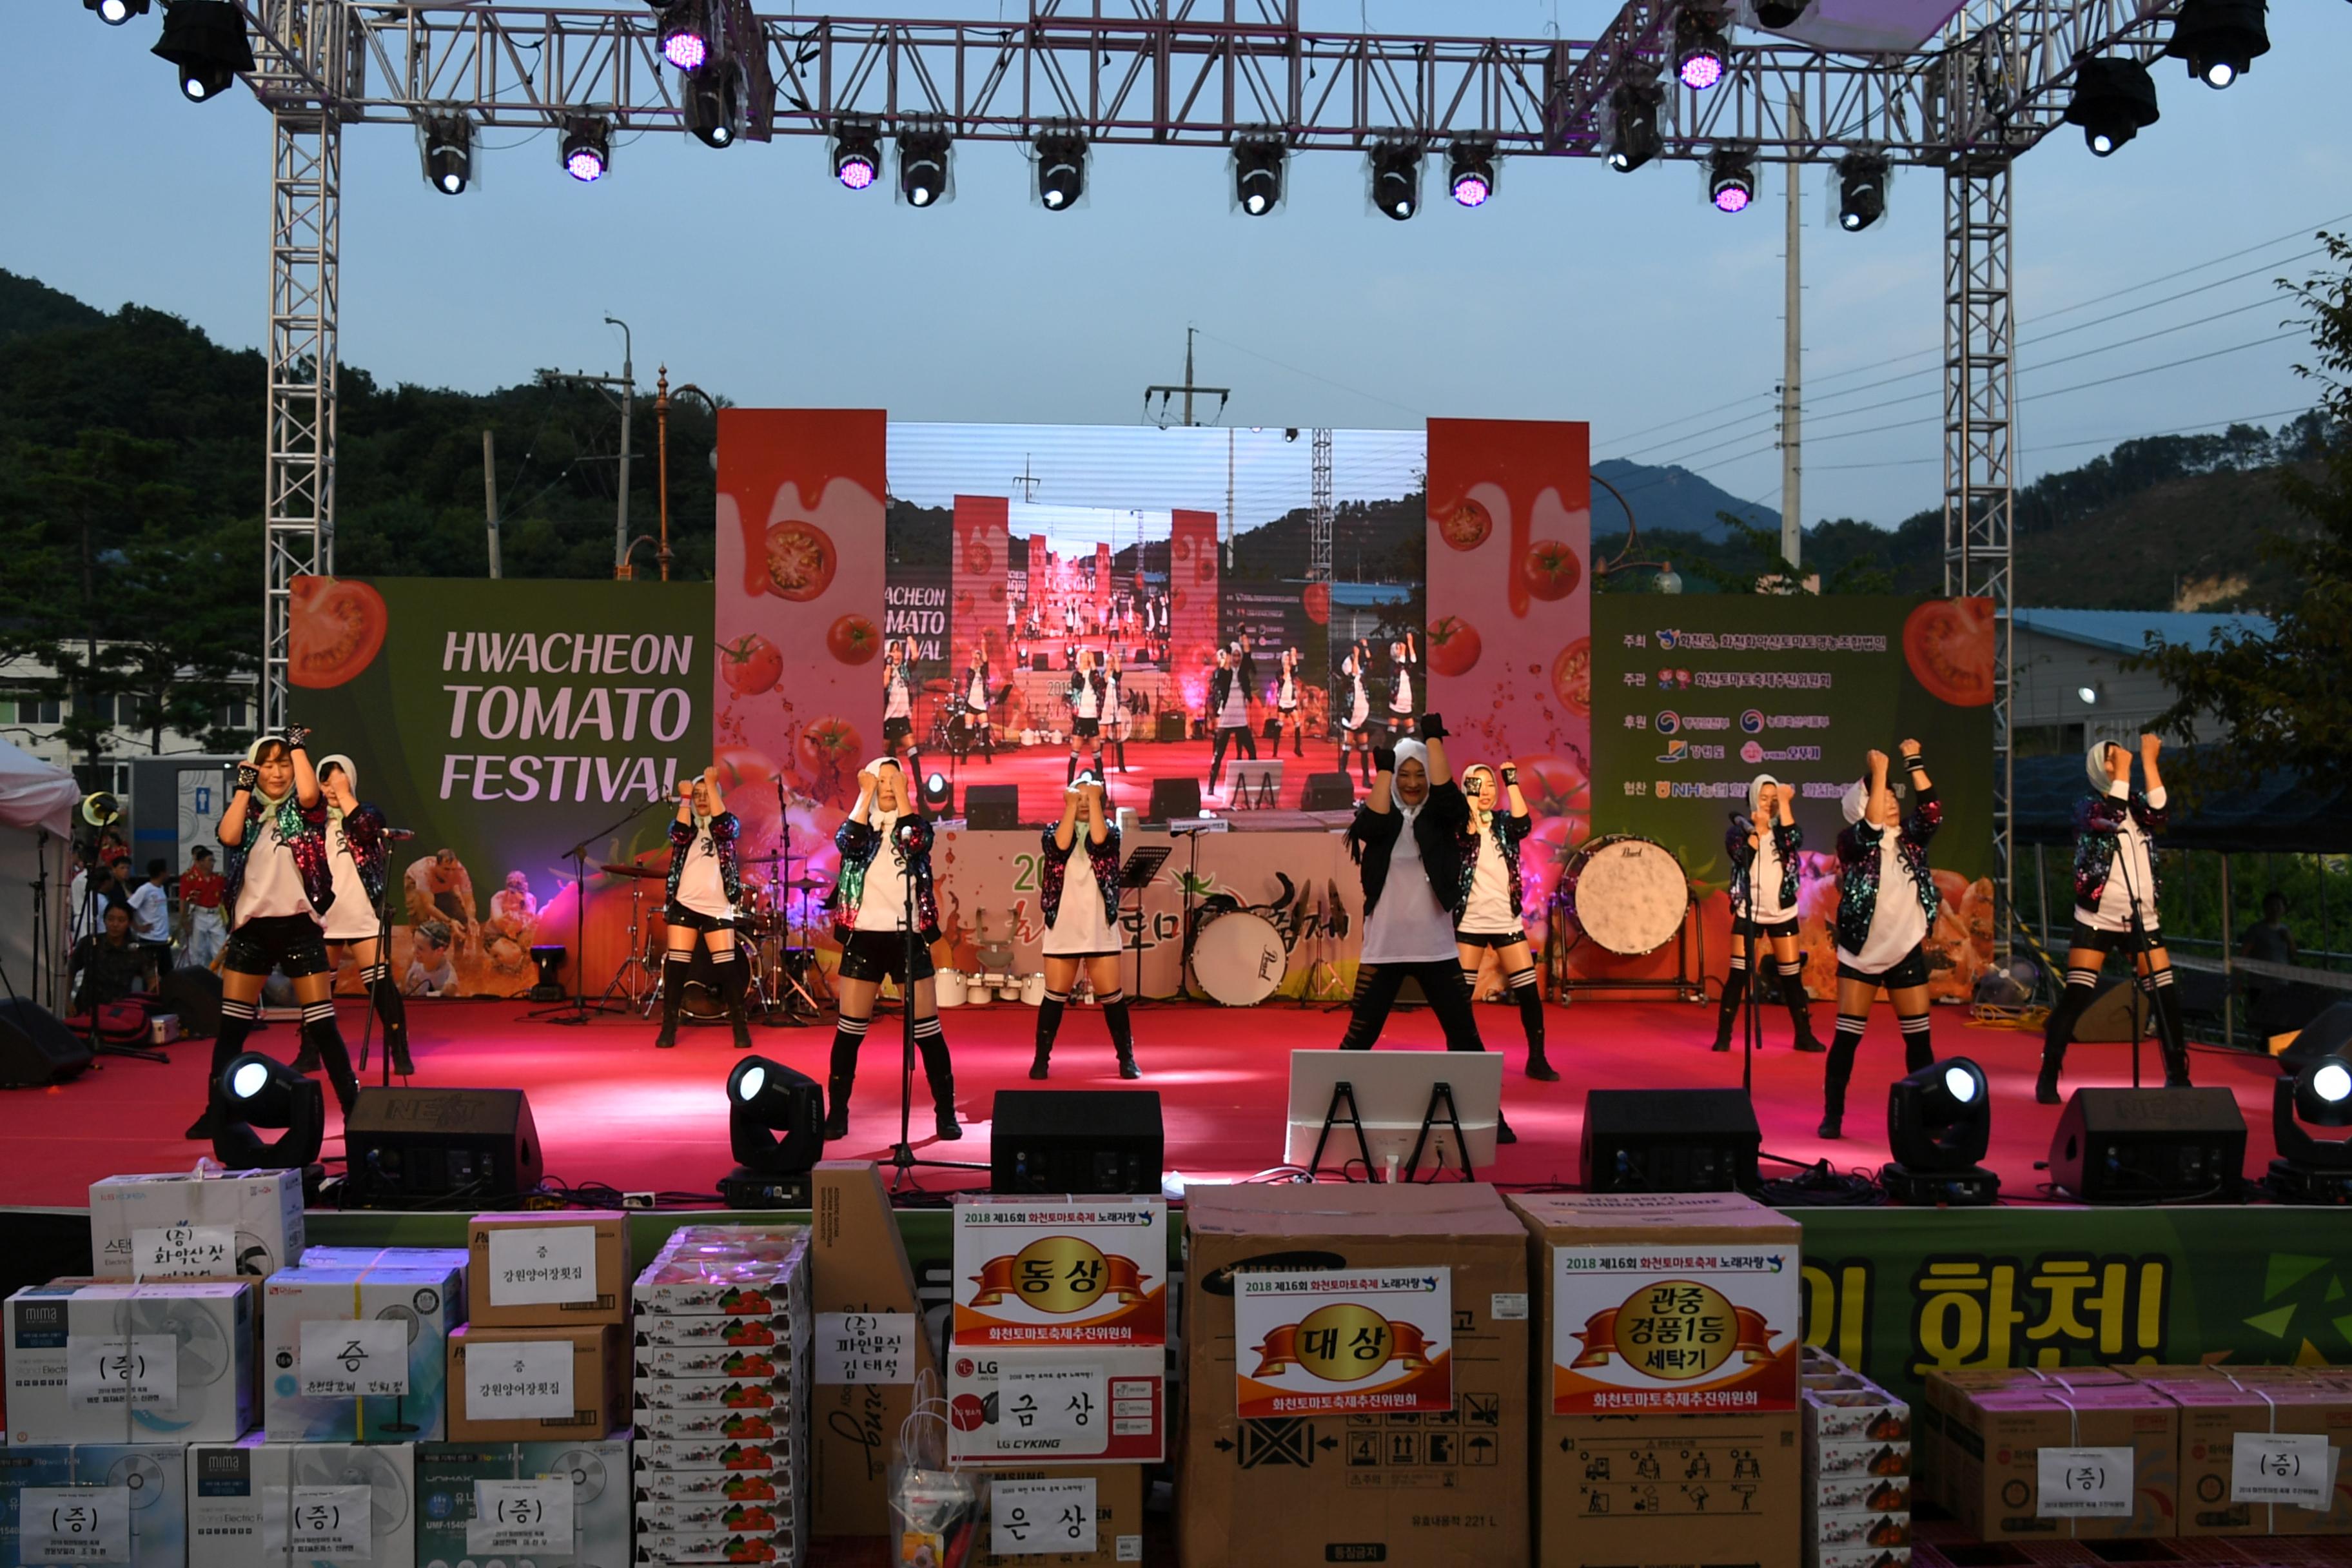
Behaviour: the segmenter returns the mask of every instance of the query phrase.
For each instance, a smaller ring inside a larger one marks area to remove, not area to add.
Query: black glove
[[[283,739],[289,751],[304,749],[310,731],[306,726],[293,725],[287,728],[284,732]]]
[[[1418,732],[1423,740],[1444,739],[1448,732],[1444,726],[1442,716],[1434,712],[1425,712],[1419,717]]]
[[[236,769],[236,786],[237,790],[248,793],[252,792],[257,784],[257,769],[252,763],[240,763]]]
[[[1517,784],[1517,775],[1516,766],[1507,762],[1500,768],[1499,775],[1502,784],[1507,788],[1514,786]]]
[[[1371,753],[1376,773],[1392,774],[1396,767],[1396,755],[1393,750],[1385,746],[1375,746]]]
[[[1925,770],[1924,747],[1920,752],[1903,754],[1901,760],[1907,771],[1915,773]]]

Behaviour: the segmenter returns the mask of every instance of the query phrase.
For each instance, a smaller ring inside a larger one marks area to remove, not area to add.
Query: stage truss
[[[1826,163],[1858,150],[1945,174],[1945,535],[1947,591],[1990,595],[2001,616],[1995,695],[1998,877],[2009,890],[2011,523],[2014,493],[2010,163],[2059,124],[2078,63],[2099,55],[2152,59],[2179,0],[1968,0],[1932,49],[1903,58],[1830,56],[1768,35],[1738,34],[1719,85],[1701,94],[1680,85],[1670,55],[1683,0],[1630,0],[1597,41],[1335,33],[1301,27],[1297,0],[1032,0],[1027,16],[1008,22],[759,16],[746,0],[714,0],[719,56],[736,62],[749,89],[743,139],[831,134],[838,125],[943,132],[958,141],[1028,142],[1043,130],[1074,131],[1098,143],[1223,148],[1241,136],[1277,136],[1296,152],[1354,152],[1402,142],[1438,154],[1458,141],[1489,142],[1501,155],[1603,156],[1611,142],[1612,89],[1622,81],[1657,84],[1664,159],[1694,162],[1737,144],[1766,162]],[[650,9],[368,0],[243,0],[258,66],[247,82],[274,116],[264,722],[284,720],[291,578],[332,568],[340,134],[347,124],[421,126],[425,117],[464,114],[477,128],[547,129],[592,114],[620,133],[686,131],[675,72],[664,69]]]

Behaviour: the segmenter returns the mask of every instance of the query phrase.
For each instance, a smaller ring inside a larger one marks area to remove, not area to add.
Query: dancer
[[[1255,664],[1244,640],[1237,638],[1231,647],[1220,647],[1216,654],[1216,666],[1211,680],[1209,708],[1214,728],[1212,765],[1207,781],[1212,794],[1217,789],[1227,749],[1237,742],[1240,752],[1250,760],[1256,761],[1258,754],[1249,719],[1248,701],[1255,679]]]
[[[980,740],[985,764],[993,767],[992,725],[990,719],[991,704],[990,666],[984,642],[974,646],[966,679],[963,712],[959,716],[958,739],[961,756],[968,757],[975,732]]]
[[[1728,1052],[1734,1023],[1748,986],[1751,949],[1768,942],[1795,1030],[1794,1050],[1818,1053],[1826,1049],[1811,1030],[1809,1001],[1802,982],[1803,963],[1797,951],[1799,873],[1797,858],[1803,837],[1792,816],[1793,792],[1769,774],[1758,774],[1748,788],[1748,815],[1735,815],[1725,837],[1733,873],[1730,896],[1733,910],[1730,964],[1722,991],[1714,1051]]]
[[[1388,726],[1391,735],[1402,737],[1412,732],[1415,697],[1413,671],[1417,662],[1417,648],[1413,635],[1409,631],[1403,638],[1391,644],[1391,668]]]
[[[2190,1087],[2185,1030],[2168,958],[2158,925],[2158,888],[2150,839],[2167,827],[2168,797],[2158,768],[2160,737],[2144,732],[2139,744],[2144,787],[2136,793],[2131,786],[2131,753],[2119,744],[2102,741],[2090,746],[2085,766],[2094,791],[2075,807],[2076,844],[2074,868],[2076,900],[2063,996],[2047,1021],[2042,1061],[2035,1090],[2039,1103],[2060,1104],[2059,1078],[2074,1028],[2093,999],[2096,976],[2108,954],[2124,953],[2135,961],[2138,983],[2152,1001],[2168,1088]]]
[[[1345,700],[1340,725],[1339,772],[1347,773],[1349,752],[1360,751],[1363,784],[1368,790],[1372,784],[1372,750],[1370,732],[1370,705],[1369,689],[1370,656],[1370,642],[1360,637],[1356,640],[1340,667]]]
[[[1139,1079],[1128,1005],[1118,977],[1118,900],[1119,896],[1120,839],[1118,828],[1106,820],[1104,786],[1097,775],[1081,774],[1066,793],[1061,822],[1044,829],[1039,897],[1047,929],[1044,942],[1046,993],[1037,1017],[1034,1058],[1027,1075],[1037,1081],[1048,1078],[1050,1054],[1076,976],[1082,965],[1097,1001],[1102,1005],[1122,1079]]]
[[[920,813],[898,764],[888,757],[875,758],[858,776],[859,796],[835,837],[842,861],[835,892],[835,931],[842,952],[838,972],[838,1023],[831,1058],[825,1136],[845,1138],[857,1059],[882,979],[896,978],[913,1016],[913,1033],[934,1102],[936,1134],[947,1142],[963,1136],[955,1111],[952,1064],[938,1015],[931,944],[940,938],[930,861],[934,826]],[[910,902],[916,927],[910,963],[908,920]]]
[[[1471,812],[1463,790],[1451,779],[1442,742],[1446,731],[1439,715],[1423,715],[1420,738],[1381,752],[1370,792],[1346,832],[1349,850],[1359,868],[1364,904],[1363,942],[1349,1024],[1339,1046],[1344,1049],[1370,1049],[1376,1042],[1406,977],[1416,978],[1444,1029],[1449,1051],[1483,1051],[1455,941],[1465,883],[1461,863]],[[1507,1121],[1498,1121],[1498,1142],[1516,1142]]]
[[[323,921],[336,897],[324,834],[329,809],[306,748],[307,730],[295,726],[281,735],[263,736],[248,747],[215,835],[228,854],[226,899],[234,913],[222,960],[223,1000],[207,1079],[207,1109],[184,1136],[209,1140],[221,1116],[219,1079],[226,1067],[241,1052],[257,1019],[264,981],[276,969],[291,982],[301,1010],[301,1040],[321,1058],[340,1108],[348,1114],[358,1090],[351,1058],[337,1028]]]
[[[675,1047],[683,997],[698,942],[708,952],[737,1050],[752,1045],[744,1007],[749,967],[736,942],[735,910],[742,896],[737,853],[740,822],[727,808],[715,765],[698,777],[677,781],[678,805],[668,832],[673,849],[666,887],[666,955],[660,985],[662,1017],[655,1046],[658,1048]]]
[[[1933,1061],[1928,1009],[1928,971],[1922,943],[1935,919],[1939,898],[1927,862],[1927,847],[1941,822],[1941,811],[1916,740],[1905,740],[1899,749],[1915,794],[1915,810],[1903,818],[1887,782],[1888,759],[1883,752],[1869,752],[1869,775],[1848,791],[1842,804],[1849,826],[1839,836],[1840,902],[1836,923],[1838,961],[1837,1023],[1825,1066],[1824,1114],[1818,1134],[1824,1139],[1841,1138],[1845,1091],[1875,994],[1884,987],[1895,1012],[1905,1045],[1906,1073]]]
[[[388,859],[383,813],[357,797],[356,768],[349,757],[337,752],[316,764],[320,787],[329,807],[325,843],[336,896],[324,921],[325,938],[336,967],[347,953],[358,966],[362,986],[383,1026],[385,1048],[394,1071],[404,1077],[415,1073],[407,1038],[404,1002],[391,974],[382,908]],[[318,1052],[306,1038],[293,1066],[306,1073],[319,1067]]]
[[[1123,773],[1129,771],[1125,749],[1131,727],[1131,718],[1121,687],[1123,658],[1115,642],[1108,650],[1104,673],[1103,710],[1104,738],[1117,748],[1118,772]],[[1097,749],[1097,767],[1107,775],[1108,768],[1102,763],[1104,748],[1099,742]]]
[[[883,731],[886,752],[895,759],[903,749],[909,774],[919,771],[919,749],[913,734],[912,694],[907,668],[909,646],[904,643],[886,644],[884,669],[885,699]]]
[[[1101,720],[1104,710],[1105,679],[1097,667],[1093,651],[1081,646],[1075,652],[1070,681],[1064,696],[1072,712],[1068,765],[1066,771],[1066,787],[1074,783],[1077,773],[1082,742],[1090,747],[1093,754],[1088,766],[1098,772],[1101,766],[1100,751]]]
[[[1522,891],[1519,864],[1520,845],[1533,826],[1512,763],[1505,762],[1499,770],[1481,763],[1465,771],[1463,788],[1470,807],[1461,837],[1462,892],[1455,940],[1464,986],[1475,996],[1482,952],[1490,948],[1496,952],[1507,989],[1520,1011],[1528,1046],[1527,1076],[1536,1081],[1557,1082],[1560,1076],[1548,1064],[1541,985],[1522,921]],[[1507,793],[1508,811],[1498,809]]]
[[[1303,721],[1297,670],[1302,655],[1297,647],[1287,647],[1282,653],[1275,697],[1280,729],[1287,731],[1293,742],[1294,756],[1303,758]],[[1279,752],[1279,736],[1277,732],[1276,751]]]

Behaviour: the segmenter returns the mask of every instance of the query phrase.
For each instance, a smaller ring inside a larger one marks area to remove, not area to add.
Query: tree
[[[1790,595],[1805,592],[1803,571],[1780,552],[1779,531],[1751,524],[1731,513],[1719,511],[1717,515],[1744,555],[1735,554],[1727,564],[1702,557],[1685,557],[1685,563],[1691,574],[1714,585],[1719,593]],[[1823,595],[1882,594],[1894,592],[1893,580],[1866,554],[1856,554],[1835,568],[1821,587]]]
[[[2319,384],[2326,433],[2312,469],[2282,468],[2275,480],[2288,501],[2316,526],[2296,538],[2274,533],[2263,540],[2263,552],[2292,568],[2293,586],[2276,607],[2271,637],[2217,632],[2207,647],[2158,644],[2124,667],[2158,671],[2178,696],[2156,723],[2174,734],[2220,730],[2220,741],[2189,763],[2194,772],[2217,780],[2244,780],[2274,767],[2294,770],[2315,781],[2337,781],[2352,759],[2352,237],[2322,232],[2330,268],[2298,283],[2281,279],[2280,287],[2301,303],[2312,334],[2312,362],[2295,365],[2296,374]]]

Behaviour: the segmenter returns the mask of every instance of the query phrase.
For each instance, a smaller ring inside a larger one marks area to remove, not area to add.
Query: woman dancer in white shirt
[[[1769,774],[1758,774],[1748,786],[1748,815],[1735,817],[1726,834],[1726,847],[1734,873],[1729,894],[1733,913],[1729,969],[1723,985],[1714,1051],[1729,1051],[1734,1025],[1749,984],[1750,950],[1769,950],[1795,1028],[1794,1050],[1817,1053],[1825,1049],[1811,1031],[1809,1001],[1801,981],[1803,963],[1797,948],[1799,874],[1797,856],[1802,846],[1802,832],[1793,819],[1793,792]]]
[[[1043,946],[1046,991],[1037,1019],[1032,1080],[1047,1079],[1052,1048],[1078,971],[1083,966],[1095,998],[1102,1005],[1121,1079],[1138,1079],[1128,1004],[1119,982],[1118,918],[1120,848],[1118,829],[1106,818],[1104,784],[1093,773],[1081,774],[1066,793],[1061,822],[1043,829],[1040,885],[1042,907],[1047,928]]]
[[[1887,783],[1888,759],[1883,752],[1869,752],[1869,776],[1851,788],[1842,804],[1849,825],[1838,839],[1841,897],[1837,920],[1838,958],[1837,1024],[1825,1067],[1824,1115],[1818,1132],[1822,1138],[1840,1138],[1845,1091],[1872,1005],[1881,988],[1888,994],[1904,1038],[1906,1073],[1933,1061],[1928,1009],[1928,970],[1922,943],[1935,919],[1939,897],[1927,863],[1926,848],[1941,822],[1941,812],[1916,740],[1905,740],[1899,748],[1915,795],[1915,810],[1904,818]]]

